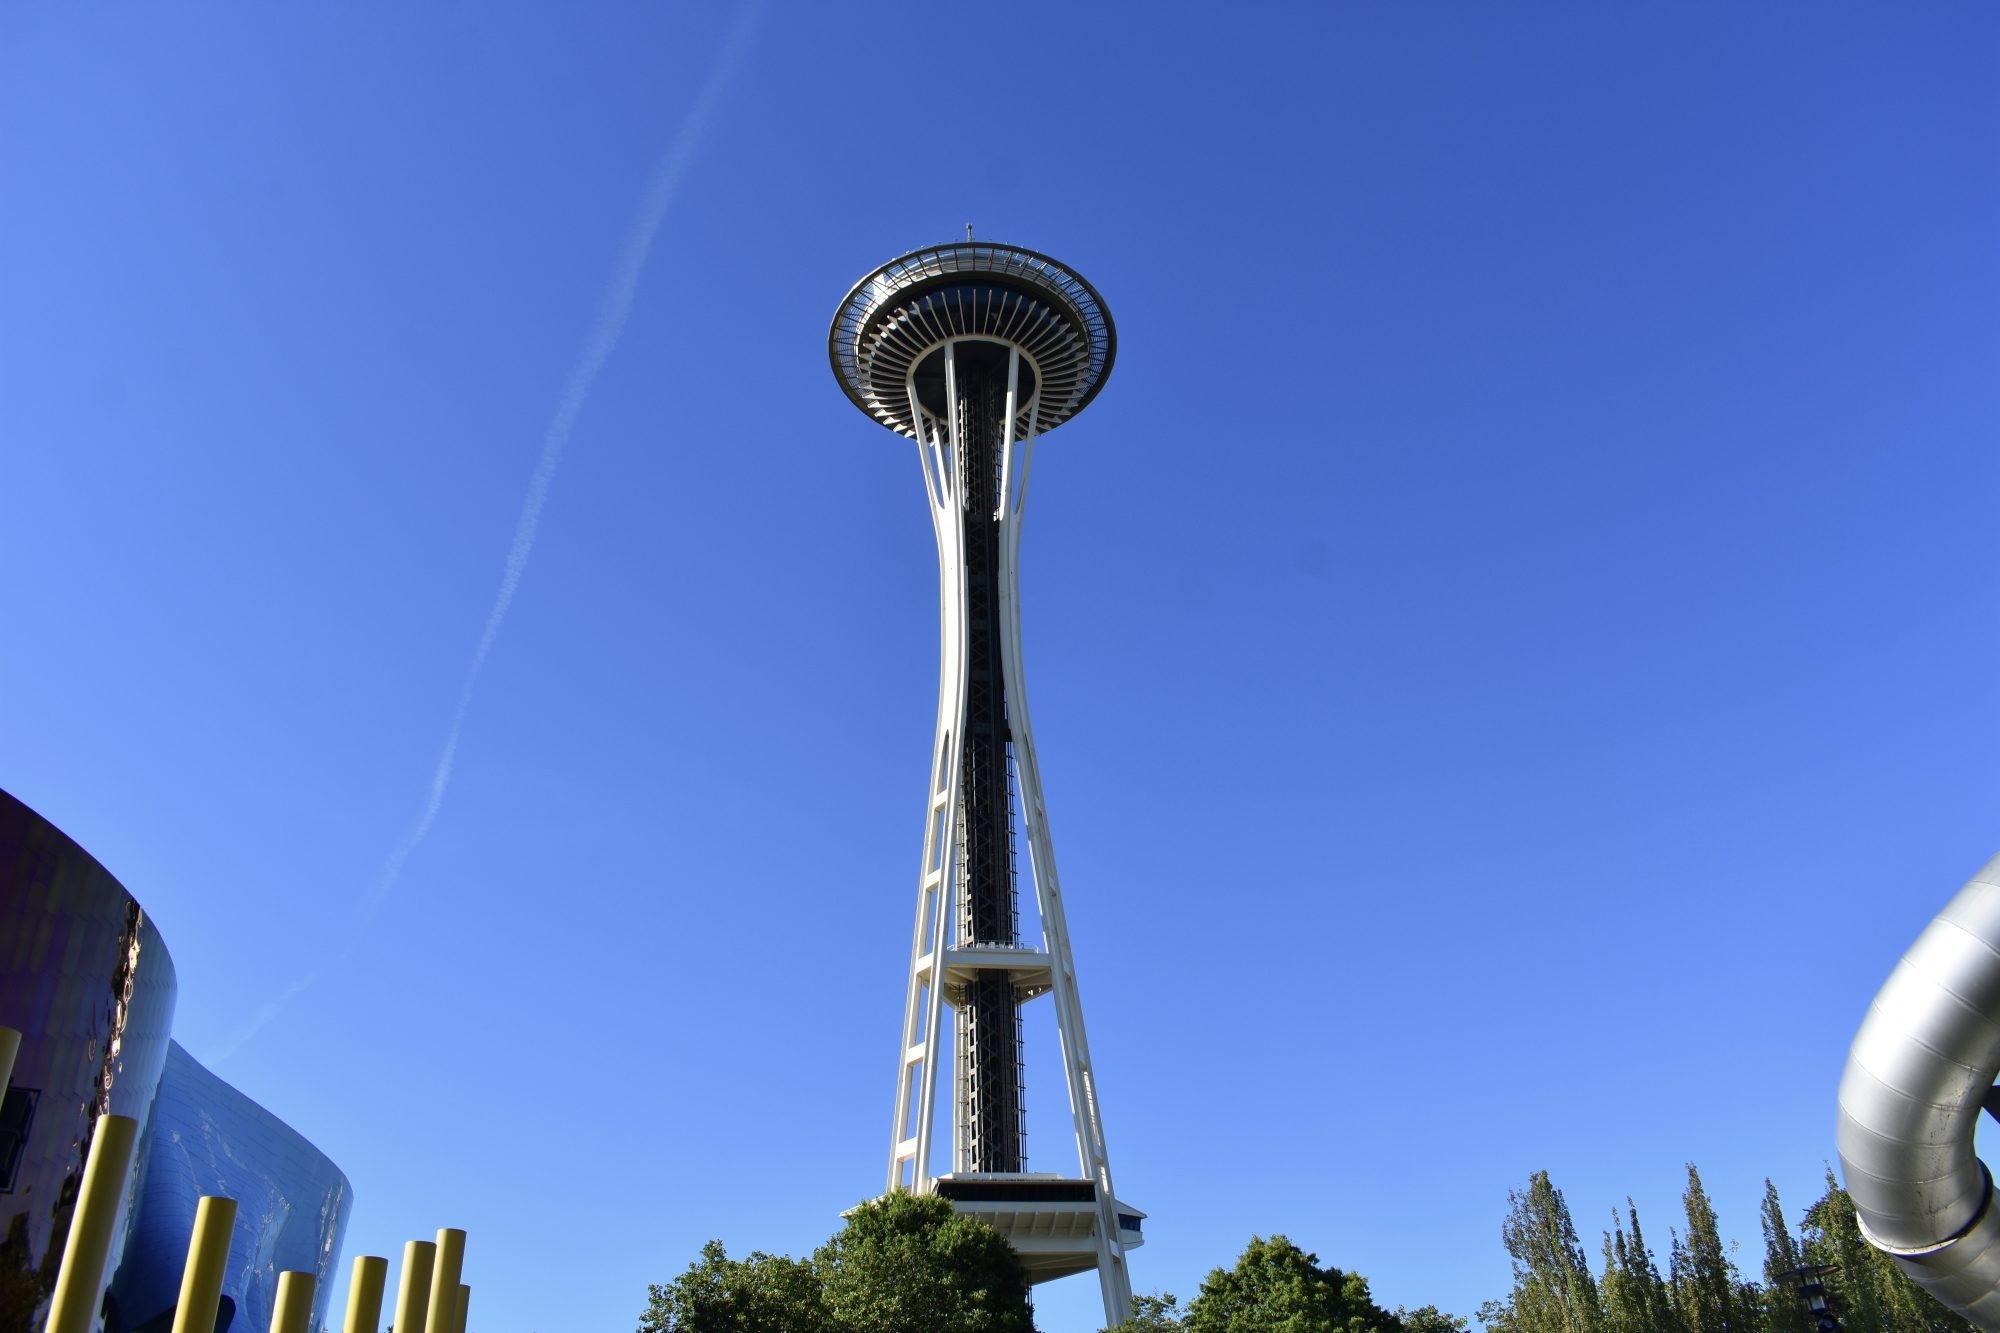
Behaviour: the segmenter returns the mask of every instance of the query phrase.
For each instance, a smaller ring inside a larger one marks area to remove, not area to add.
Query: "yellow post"
[[[393,1324],[396,1333],[425,1333],[426,1316],[437,1246],[429,1241],[411,1241],[406,1243]]]
[[[387,1259],[379,1256],[359,1256],[354,1260],[343,1333],[378,1333],[386,1279]]]
[[[456,1333],[467,1333],[467,1324],[469,1307],[470,1289],[469,1285],[460,1284],[457,1304],[456,1325]]]
[[[217,1195],[199,1198],[172,1327],[174,1333],[213,1333],[215,1326],[238,1204],[235,1200]]]
[[[462,1229],[440,1228],[436,1234],[436,1254],[426,1326],[430,1333],[456,1333],[456,1305],[460,1283],[466,1234]]]
[[[132,1117],[107,1114],[97,1117],[46,1323],[44,1333],[89,1333],[96,1326],[102,1298],[106,1265],[123,1190],[131,1168],[138,1124]]]
[[[310,1333],[310,1323],[316,1286],[316,1277],[314,1273],[300,1271],[284,1271],[279,1274],[274,1313],[269,1333]]]
[[[0,1027],[0,1095],[3,1095],[10,1082],[12,1069],[16,1059],[21,1040],[21,1034],[18,1030],[7,1027]]]

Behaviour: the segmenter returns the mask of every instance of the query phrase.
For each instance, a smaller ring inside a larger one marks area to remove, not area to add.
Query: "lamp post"
[[[1815,1320],[1817,1333],[1840,1333],[1841,1322],[1831,1309],[1823,1280],[1824,1275],[1837,1271],[1840,1265],[1809,1264],[1778,1274],[1780,1278],[1796,1282],[1799,1290]]]

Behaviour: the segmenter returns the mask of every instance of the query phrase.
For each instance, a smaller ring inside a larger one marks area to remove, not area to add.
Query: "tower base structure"
[[[951,1201],[955,1212],[981,1220],[1001,1232],[1021,1259],[1031,1285],[1098,1269],[1109,1243],[1121,1251],[1142,1246],[1144,1213],[1115,1200],[1109,1213],[1117,1219],[1117,1235],[1101,1237],[1096,1182],[1047,1174],[953,1173],[934,1178],[935,1192]]]

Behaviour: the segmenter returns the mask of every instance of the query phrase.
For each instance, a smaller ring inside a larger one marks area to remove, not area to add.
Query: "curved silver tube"
[[[1837,1146],[1848,1191],[1855,1202],[1863,1234],[1935,1297],[1990,1333],[2000,1333],[2000,1208],[1994,1207],[1992,1177],[1973,1152],[1973,1136],[1984,1101],[2000,1070],[2000,856],[1994,858],[1963,887],[1909,948],[1875,998],[1854,1040],[1840,1086]]]

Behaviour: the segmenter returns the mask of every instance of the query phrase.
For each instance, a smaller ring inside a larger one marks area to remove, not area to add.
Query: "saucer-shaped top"
[[[1033,428],[1045,432],[1074,416],[1096,395],[1110,371],[1116,348],[1115,326],[1098,293],[1084,279],[1045,254],[992,242],[968,241],[919,249],[889,262],[858,282],[839,306],[829,334],[829,360],[849,399],[874,419],[905,436],[918,437],[907,387],[913,369],[933,350],[953,339],[1008,342],[1033,361]],[[1030,404],[1020,403],[1018,428],[1027,429]]]

